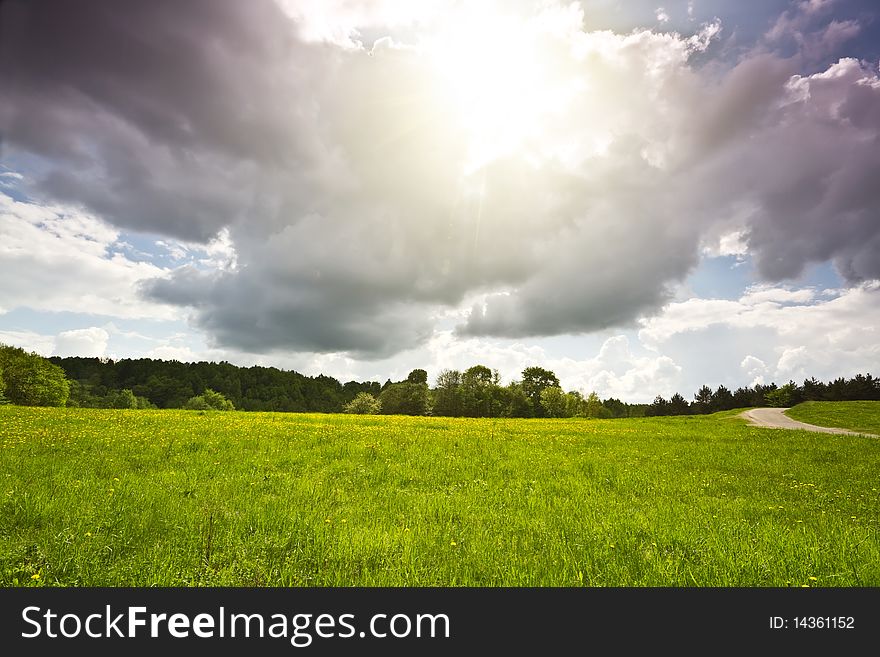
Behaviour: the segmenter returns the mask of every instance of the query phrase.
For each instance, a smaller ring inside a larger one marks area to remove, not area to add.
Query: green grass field
[[[731,416],[603,420],[484,420],[328,415],[27,408],[0,406],[0,585],[123,586],[171,585],[316,586],[334,585],[445,586],[880,586],[880,441],[872,438],[753,428]]]
[[[805,402],[790,409],[785,413],[792,418],[804,422],[827,427],[836,427],[865,432],[880,436],[880,402],[874,401],[850,401],[846,402]]]

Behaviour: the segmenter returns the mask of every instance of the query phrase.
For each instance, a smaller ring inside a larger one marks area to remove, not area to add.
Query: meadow
[[[793,418],[800,421],[827,427],[838,427],[880,436],[880,402],[874,401],[821,402],[811,401],[800,404],[785,413]]]
[[[711,416],[605,420],[510,420],[226,412],[67,409],[0,406],[0,586],[758,586],[880,586],[880,442],[875,438],[753,428],[730,412]]]

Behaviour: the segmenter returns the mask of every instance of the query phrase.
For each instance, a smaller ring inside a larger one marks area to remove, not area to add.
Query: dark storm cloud
[[[91,0],[87,2],[12,2],[0,7],[0,83],[5,91],[0,102],[0,122],[6,150],[30,152],[46,159],[48,174],[37,185],[58,200],[82,203],[119,226],[204,241],[256,205],[252,192],[259,167],[293,168],[311,160],[315,152],[309,126],[291,118],[308,111],[312,51],[299,44],[283,13],[271,2],[132,0]]]
[[[748,141],[731,145],[724,154],[724,167],[712,170],[717,184],[726,185],[729,202],[751,204],[748,242],[761,274],[770,282],[798,277],[808,264],[832,260],[846,281],[853,284],[880,277],[880,190],[876,183],[880,174],[880,82],[876,68],[852,59],[840,61],[824,72],[805,77],[794,76],[781,88],[773,105],[763,115],[762,123],[747,133]]]
[[[414,50],[385,40],[370,49],[311,40],[273,1],[96,1],[82,2],[5,2],[0,7],[0,120],[3,155],[36,157],[35,193],[84,206],[118,227],[204,243],[227,228],[239,266],[222,272],[180,268],[142,287],[149,298],[193,308],[193,320],[218,344],[248,350],[346,351],[361,357],[385,356],[418,344],[430,336],[436,313],[478,300],[460,334],[517,337],[582,332],[626,324],[666,303],[671,287],[696,264],[703,235],[720,227],[744,232],[763,276],[773,281],[796,275],[809,263],[833,260],[850,283],[880,276],[877,175],[880,132],[880,87],[874,66],[852,60],[803,78],[795,75],[811,58],[803,53],[750,52],[735,66],[698,68],[692,57],[705,55],[714,27],[692,37],[646,31],[623,35],[581,32],[581,24],[563,26],[559,40],[545,46],[555,75],[568,76],[586,90],[538,130],[540,138],[517,153],[504,153],[467,174],[469,143],[448,94],[439,92],[431,62]],[[778,28],[781,41],[797,30],[805,44],[835,44],[864,36],[864,30],[826,16]],[[356,15],[375,30],[382,26],[359,4]],[[553,26],[578,16],[566,9]]]

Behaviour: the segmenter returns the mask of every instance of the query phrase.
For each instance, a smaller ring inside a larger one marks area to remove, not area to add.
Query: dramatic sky
[[[271,365],[348,380],[398,379],[420,366],[434,379],[441,369],[486,364],[510,382],[528,364],[553,368],[565,387],[638,402],[679,391],[690,397],[701,384],[730,386],[880,372],[880,8],[873,0],[631,0],[454,2],[402,0],[94,0],[88,2],[4,0],[0,9],[0,340],[49,355],[168,358]]]

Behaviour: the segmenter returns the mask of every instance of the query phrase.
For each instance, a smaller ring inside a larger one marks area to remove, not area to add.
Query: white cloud
[[[747,289],[739,301],[746,305],[756,305],[762,303],[806,303],[811,301],[815,296],[815,291],[811,288],[792,289],[765,285],[756,285]]]
[[[805,14],[810,15],[821,13],[829,9],[837,0],[803,0],[798,3],[798,9]]]
[[[442,15],[444,10],[448,11],[449,5],[441,0],[277,0],[278,4],[297,24],[301,36],[309,41],[325,41],[348,48],[359,47],[361,30],[374,28],[389,29],[423,23]]]
[[[655,11],[656,18],[659,23],[663,24],[667,23],[671,19],[669,15],[663,7],[658,7]]]
[[[729,232],[725,232],[713,239],[710,237],[704,241],[702,249],[702,254],[711,257],[730,256],[745,256],[748,252],[747,231],[740,229]]]
[[[751,355],[747,355],[739,365],[747,374],[750,380],[748,386],[753,386],[757,384],[764,384],[764,376],[767,371],[767,366],[762,360]]]
[[[802,345],[795,347],[788,347],[784,349],[776,365],[776,371],[778,375],[782,377],[797,378],[801,380],[810,376],[809,372],[811,367],[816,368],[816,363],[809,353],[806,346]]]
[[[76,208],[59,205],[43,205],[33,202],[17,201],[0,191],[0,270],[14,273],[14,284],[0,285],[0,306],[8,311],[20,307],[49,311],[64,311],[126,317],[150,317],[168,319],[180,316],[180,311],[169,306],[142,300],[137,293],[137,283],[163,275],[165,271],[149,263],[132,261],[113,249],[119,231],[101,220]]]
[[[30,352],[34,352],[47,357],[53,354],[55,341],[54,336],[44,335],[34,331],[26,330],[0,330],[0,344],[8,345],[18,347]]]
[[[158,240],[154,243],[165,252],[175,263],[175,267],[191,266],[216,272],[235,271],[238,265],[238,257],[228,229],[223,227],[207,244],[174,240]]]
[[[97,327],[64,331],[58,334],[55,340],[53,355],[66,356],[101,357],[105,355],[108,341],[110,336],[105,329]]]
[[[754,382],[785,382],[790,378],[813,376],[823,379],[880,371],[880,284],[871,283],[840,292],[834,297],[817,296],[813,290],[763,289],[750,291],[735,301],[696,298],[667,306],[658,316],[644,320],[639,336],[645,344],[673,358],[687,373],[687,380],[742,385],[741,371]]]
[[[183,362],[195,362],[209,359],[202,356],[188,347],[184,346],[161,345],[152,349],[146,353],[145,357],[164,360],[175,360]]]
[[[555,355],[545,346],[480,338],[460,339],[448,331],[438,331],[424,347],[400,354],[387,361],[371,364],[346,358],[342,355],[317,355],[308,361],[299,363],[300,370],[312,373],[324,372],[345,381],[350,379],[401,380],[415,367],[427,369],[431,382],[444,369],[464,370],[476,364],[481,364],[498,371],[504,384],[520,379],[522,370],[530,366],[539,365],[555,372],[565,390],[578,390],[584,393],[595,391],[603,398],[616,397],[631,401],[651,401],[656,394],[671,395],[682,383],[682,370],[670,357],[651,353],[641,356],[633,353],[626,335],[616,335],[605,340],[594,357],[579,359]]]
[[[12,188],[22,181],[24,178],[20,173],[12,171],[0,172],[0,187]]]

